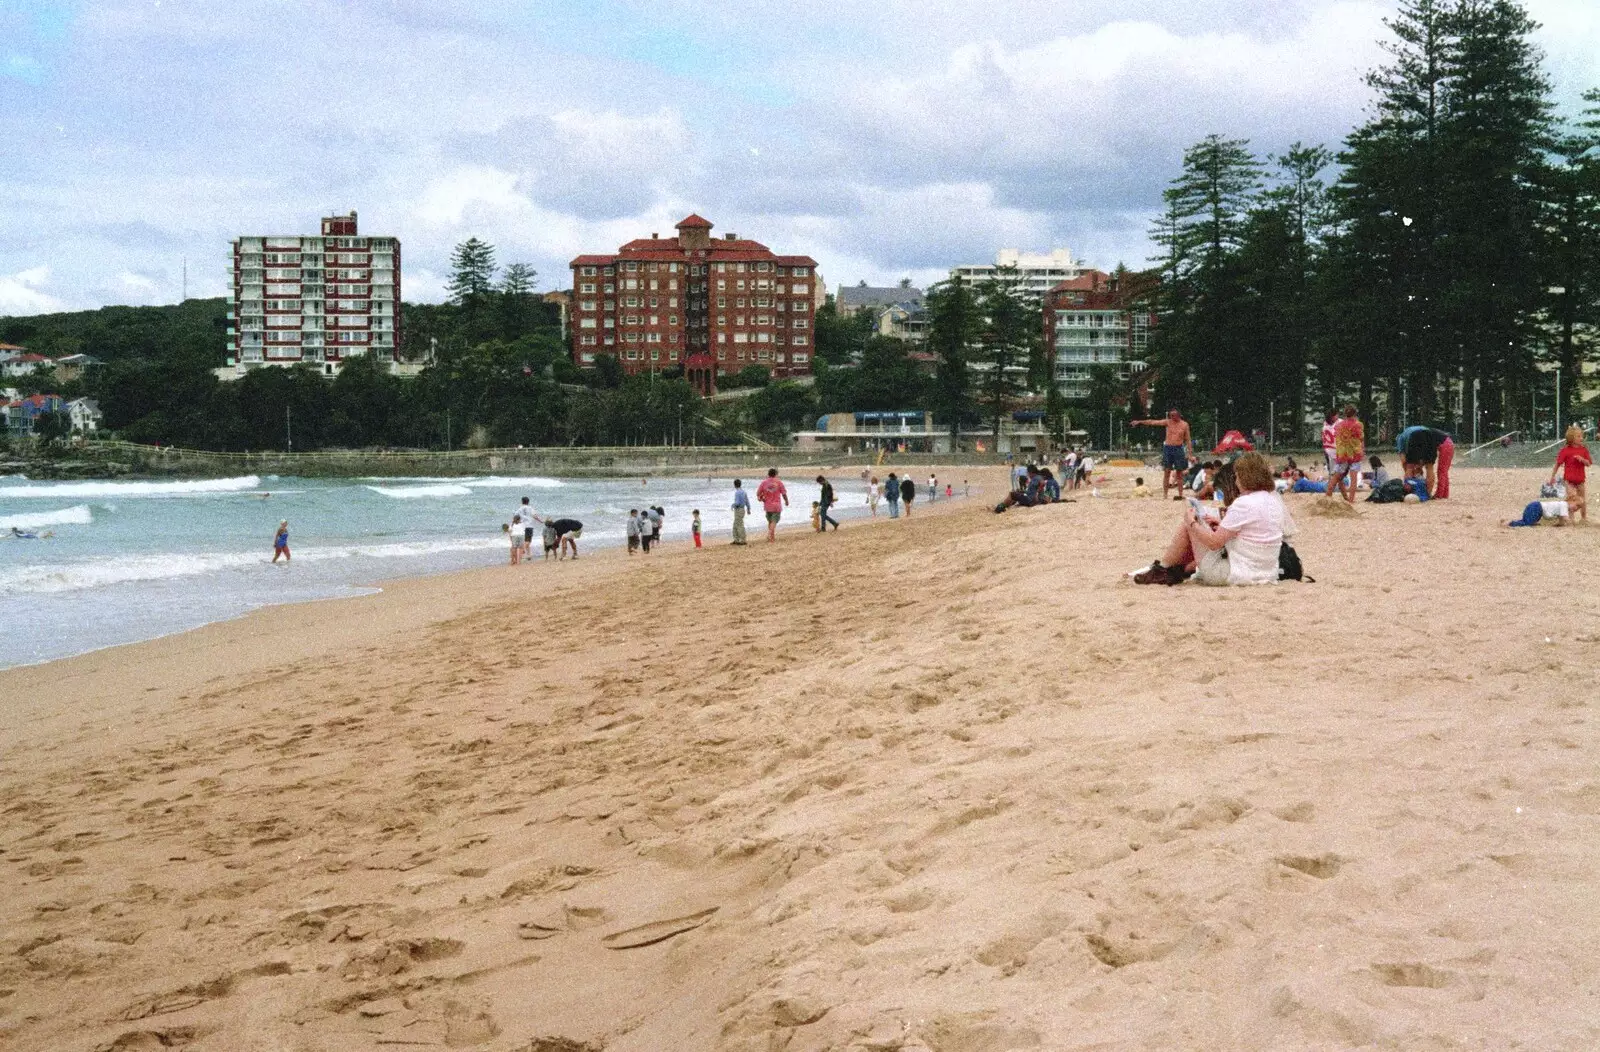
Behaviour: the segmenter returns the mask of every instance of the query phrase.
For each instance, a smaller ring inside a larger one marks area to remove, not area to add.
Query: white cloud
[[[64,301],[44,291],[43,287],[50,277],[50,266],[40,265],[8,275],[0,274],[0,315],[28,315],[62,310],[66,306]]]
[[[123,271],[118,276],[118,281],[121,287],[129,293],[137,297],[147,298],[159,291],[160,287],[157,282],[146,276],[129,271]]]

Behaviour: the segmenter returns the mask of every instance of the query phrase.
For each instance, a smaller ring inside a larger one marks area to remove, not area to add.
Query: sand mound
[[[1310,515],[1331,518],[1355,518],[1359,516],[1355,506],[1344,500],[1336,497],[1322,496],[1312,502],[1307,510]]]

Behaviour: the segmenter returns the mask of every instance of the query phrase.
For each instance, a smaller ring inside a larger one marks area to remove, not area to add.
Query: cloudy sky
[[[1361,74],[1380,60],[1381,21],[1393,4],[1368,0],[960,0],[739,0],[0,0],[0,315],[178,299],[185,256],[191,296],[224,292],[230,239],[241,233],[314,233],[320,215],[358,208],[363,232],[402,238],[406,299],[438,300],[450,246],[472,234],[496,244],[501,260],[533,263],[545,289],[564,285],[569,258],[659,230],[694,210],[728,231],[817,257],[829,284],[938,279],[950,265],[990,260],[998,247],[1066,247],[1097,266],[1144,262],[1148,222],[1186,144],[1214,129],[1276,152],[1293,141],[1336,143],[1367,105]],[[1590,0],[1529,0],[1561,102],[1600,82],[1600,4]]]

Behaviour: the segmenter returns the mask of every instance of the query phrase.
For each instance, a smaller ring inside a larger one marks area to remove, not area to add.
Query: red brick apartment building
[[[309,363],[331,377],[348,357],[372,354],[387,368],[395,362],[400,344],[400,243],[397,238],[359,236],[356,212],[322,218],[319,236],[285,235],[243,236],[232,242],[233,285],[229,316],[230,368],[218,371],[236,377],[253,368]]]
[[[592,366],[598,354],[613,354],[628,374],[682,367],[686,377],[706,394],[715,389],[716,378],[755,365],[767,368],[776,379],[810,374],[817,288],[816,262],[809,257],[777,255],[761,243],[730,234],[713,239],[711,223],[695,214],[676,224],[677,237],[662,239],[655,234],[624,244],[616,254],[582,255],[572,260],[573,292],[570,327],[573,359],[579,366]]]

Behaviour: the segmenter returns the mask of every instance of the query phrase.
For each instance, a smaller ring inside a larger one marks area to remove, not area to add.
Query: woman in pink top
[[[778,478],[778,469],[770,468],[767,476],[757,488],[756,497],[763,505],[768,526],[768,536],[769,542],[775,541],[775,533],[783,508],[789,504],[786,488]]]

